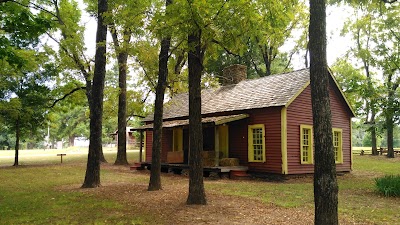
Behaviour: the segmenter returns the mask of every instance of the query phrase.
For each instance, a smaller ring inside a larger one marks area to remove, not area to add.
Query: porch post
[[[143,141],[143,132],[145,131],[141,130],[140,131],[140,145],[139,158],[139,162],[142,162],[142,158],[143,144],[144,144]]]
[[[219,148],[219,130],[217,126],[215,126],[215,147],[214,145],[215,153],[215,166],[219,166],[219,153],[220,149]]]

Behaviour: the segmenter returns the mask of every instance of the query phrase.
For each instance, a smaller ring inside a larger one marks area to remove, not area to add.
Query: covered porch
[[[203,132],[203,150],[202,154],[203,162],[203,166],[209,168],[218,169],[217,167],[239,166],[239,160],[236,158],[230,158],[229,151],[230,148],[229,143],[229,123],[247,118],[249,114],[235,114],[237,115],[232,115],[209,117],[202,118]],[[189,146],[189,119],[183,120],[163,121],[163,136],[162,163],[165,164],[188,166]],[[140,141],[142,147],[143,145],[143,131],[152,132],[153,124],[151,123],[138,128],[131,129],[138,131],[142,134]],[[151,149],[147,149],[147,151],[151,151]],[[173,166],[169,168],[175,168]],[[146,163],[151,163],[146,161]]]

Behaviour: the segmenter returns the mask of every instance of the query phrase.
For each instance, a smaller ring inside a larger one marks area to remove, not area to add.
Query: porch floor
[[[207,177],[210,173],[216,173],[220,176],[218,177],[223,177],[224,174],[228,174],[232,171],[238,171],[247,172],[248,168],[247,166],[219,166],[215,167],[203,167],[203,171]],[[161,170],[164,172],[169,172],[173,171],[175,173],[180,173],[184,170],[188,170],[190,165],[186,164],[182,164],[166,163],[161,163]],[[151,169],[151,163],[149,162],[141,162],[139,166],[143,169]]]

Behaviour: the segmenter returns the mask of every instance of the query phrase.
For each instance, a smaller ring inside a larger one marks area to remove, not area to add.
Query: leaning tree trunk
[[[16,121],[16,133],[15,150],[15,158],[13,167],[14,166],[18,166],[19,164],[19,150],[20,134],[20,122],[19,115]]]
[[[329,72],[327,67],[326,54],[326,11],[325,0],[310,0],[310,22],[309,29],[310,51],[310,72],[313,118],[314,142],[315,146],[314,185],[315,224],[323,224],[325,225],[338,224],[338,189],[335,163],[333,147],[331,116],[329,93]]]
[[[128,56],[127,52],[122,52],[118,54],[119,78],[119,88],[118,111],[118,144],[117,157],[115,163],[117,165],[128,165],[126,149],[126,142],[127,144],[126,135],[126,128],[127,124],[126,117],[127,113],[126,112],[126,108],[127,106],[126,101],[127,83],[126,85],[127,71],[127,60]]]
[[[107,0],[98,0],[98,17],[96,39],[97,49],[96,47],[95,62],[95,66],[93,80],[93,84],[91,90],[91,100],[89,101],[90,111],[90,139],[89,150],[86,173],[84,182],[81,188],[92,188],[100,186],[100,154],[102,150],[102,124],[103,102],[104,87],[106,63],[106,47],[104,43],[106,42],[107,30],[104,20],[103,15],[107,10]]]
[[[190,148],[189,159],[189,192],[187,200],[187,204],[206,204],[206,199],[203,178],[203,170],[202,159],[203,141],[201,117],[201,76],[203,68],[202,66],[201,45],[201,30],[197,29],[192,34],[188,35],[188,45],[192,47],[188,53],[189,84],[189,144]]]
[[[161,47],[159,55],[159,62],[158,83],[156,89],[155,109],[154,118],[153,136],[152,153],[152,158],[150,179],[148,189],[148,191],[162,190],[161,179],[161,162],[162,140],[162,131],[163,115],[163,111],[164,95],[167,83],[168,69],[168,62],[171,37],[166,37],[161,40]],[[166,7],[171,4],[171,0],[166,0]]]

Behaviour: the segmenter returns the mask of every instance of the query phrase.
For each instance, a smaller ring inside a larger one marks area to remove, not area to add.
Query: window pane
[[[302,134],[301,145],[302,143],[301,152],[301,161],[307,163],[311,163],[312,155],[312,150],[311,133],[311,129],[309,128],[302,128],[301,130]]]
[[[253,136],[253,148],[254,158],[252,159],[259,161],[263,160],[263,143],[262,128],[254,128],[253,130],[252,128]]]

